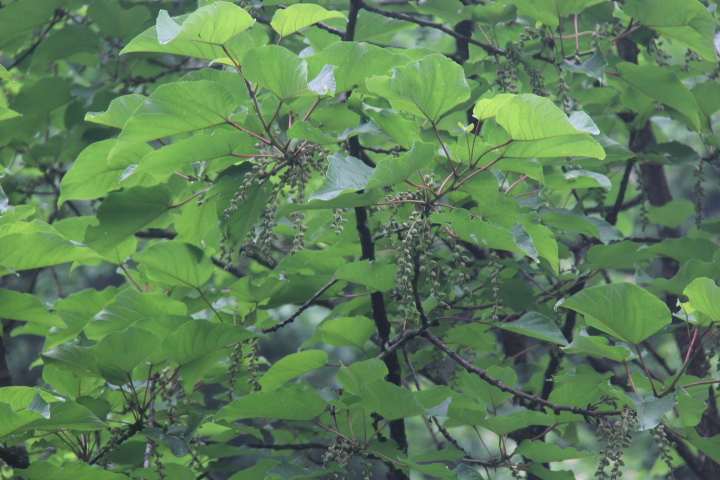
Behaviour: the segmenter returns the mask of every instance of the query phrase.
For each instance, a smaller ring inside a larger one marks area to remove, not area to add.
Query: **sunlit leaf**
[[[181,17],[171,18],[166,11],[160,10],[156,26],[150,28],[132,40],[120,53],[124,54],[134,52],[152,52],[176,54],[210,60],[226,56],[223,47],[234,37],[252,26],[256,22],[243,8],[228,2],[217,2],[200,8],[190,15]]]
[[[260,385],[262,386],[264,391],[272,390],[301,375],[322,367],[327,363],[328,359],[327,353],[321,350],[308,350],[285,356],[272,366],[259,380]]]
[[[671,314],[666,304],[642,288],[632,283],[619,283],[588,288],[574,295],[559,305],[576,311],[584,315],[588,325],[635,345],[657,332],[671,321]]]
[[[292,5],[285,9],[278,9],[274,15],[270,24],[273,29],[282,37],[289,35],[319,22],[323,22],[333,18],[346,18],[342,13],[335,11],[329,11],[319,5],[313,4],[297,4]]]
[[[435,122],[444,114],[469,98],[470,90],[462,69],[457,63],[442,55],[430,55],[418,61],[398,67],[394,70],[392,76],[375,76],[367,81],[367,86],[370,91],[389,100],[395,110],[404,111],[419,117]]]
[[[277,389],[270,391],[262,391],[250,394],[234,400],[227,405],[221,408],[215,416],[215,420],[228,420],[233,421],[248,418],[261,418],[265,417],[290,420],[311,420],[324,411],[326,407],[326,403],[317,393],[314,389],[307,389],[297,386]]]

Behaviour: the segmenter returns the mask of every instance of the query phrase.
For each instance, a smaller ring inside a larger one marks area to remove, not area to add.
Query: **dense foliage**
[[[720,98],[716,0],[476,0],[261,2],[154,0],[3,0],[0,5],[0,310],[5,334],[0,343],[0,446],[3,479],[167,479],[435,478],[450,479],[523,478],[553,480],[600,478],[720,478],[720,419],[717,402],[717,351],[720,320],[719,124]]]

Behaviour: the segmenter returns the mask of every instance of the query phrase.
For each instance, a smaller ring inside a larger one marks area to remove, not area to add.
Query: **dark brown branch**
[[[263,329],[263,333],[269,333],[274,332],[295,321],[297,317],[315,303],[316,300],[339,280],[333,280],[324,286],[309,299],[303,304],[291,316],[279,323],[271,327]]]
[[[385,304],[384,293],[375,291],[371,295],[371,305],[373,318],[379,336],[381,351],[385,350],[391,335],[391,324],[388,318]],[[355,207],[356,226],[361,246],[362,255],[361,259],[375,260],[375,246],[370,228],[367,210],[365,207]],[[387,380],[397,386],[402,386],[402,370],[397,353],[394,349],[393,351],[387,353],[383,360],[388,370]],[[404,419],[398,419],[389,422],[390,435],[401,451],[407,452],[408,445]],[[344,41],[354,41],[354,29],[360,9],[366,7],[362,0],[351,0],[348,22],[348,34],[344,35]],[[363,151],[357,137],[351,137],[348,141],[348,148],[351,155],[358,158],[369,166],[374,167],[374,163]],[[401,470],[394,467],[391,463],[385,462],[390,470],[389,477],[399,480],[407,480],[408,476]]]
[[[542,398],[504,384],[499,380],[489,375],[486,370],[476,367],[462,357],[456,352],[450,348],[441,340],[429,331],[424,331],[422,335],[451,358],[468,372],[479,376],[481,379],[505,392],[510,393],[531,403],[540,405],[551,409],[557,414],[564,411],[588,417],[595,417],[616,416],[621,414],[623,410],[593,410],[572,406],[561,405],[550,402]]]
[[[64,17],[66,12],[59,8],[54,11],[54,15],[46,29],[41,33],[36,41],[22,54],[15,59],[6,69],[10,70],[18,65],[35,51],[55,25],[59,23]]]
[[[433,28],[453,37],[454,38],[464,41],[481,48],[487,53],[491,55],[496,55],[507,56],[507,50],[485,43],[479,41],[450,29],[439,23],[429,21],[414,17],[407,14],[384,9],[375,6],[360,2],[362,8],[368,11],[382,15],[387,17],[410,22],[425,27]],[[551,63],[555,62],[554,57],[546,57],[540,52],[532,55],[533,58]]]
[[[633,169],[635,163],[635,159],[630,159],[626,164],[624,173],[616,201],[612,209],[605,215],[605,220],[612,225],[616,225],[619,212],[622,210],[624,198],[628,187],[630,175]]]

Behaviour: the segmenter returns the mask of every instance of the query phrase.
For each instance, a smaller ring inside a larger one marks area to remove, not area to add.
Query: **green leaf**
[[[243,74],[246,79],[268,89],[283,101],[299,96],[316,95],[316,92],[309,90],[308,81],[307,62],[285,48],[277,45],[269,45],[248,50],[243,59]]]
[[[596,49],[592,56],[579,64],[573,63],[568,60],[563,60],[563,67],[572,72],[579,72],[597,80],[602,81],[604,78],[604,69],[607,65],[607,61],[605,59],[601,50],[600,49]]]
[[[54,10],[63,4],[62,0],[27,0],[23,2],[15,2],[4,5],[3,11],[0,14],[0,31],[4,32],[0,40],[0,49],[5,49],[5,47],[20,39],[24,41],[38,29],[46,23],[53,17]]]
[[[321,350],[308,350],[288,355],[284,357],[271,366],[269,370],[263,374],[259,381],[264,391],[272,390],[281,386],[286,382],[306,373],[325,366],[328,360],[328,354]]]
[[[686,86],[680,81],[675,73],[671,70],[651,65],[640,66],[627,62],[620,62],[615,66],[617,74],[608,76],[608,81],[619,79],[615,83],[625,90],[628,86],[643,95],[673,108],[687,117],[691,122],[691,126],[696,130],[700,128],[699,108],[694,96]]]
[[[323,342],[337,347],[352,346],[363,350],[365,344],[376,331],[376,327],[374,321],[366,317],[360,316],[354,317],[343,317],[329,320],[323,323],[321,327],[322,339]]]
[[[66,343],[40,354],[44,364],[56,366],[64,371],[68,371],[82,377],[95,376],[101,376],[98,369],[93,355],[88,352],[88,348],[78,346],[73,343]]]
[[[340,280],[346,280],[361,285],[365,285],[376,291],[386,292],[397,286],[397,281],[394,274],[398,268],[394,265],[386,264],[375,261],[363,260],[350,263],[345,265],[336,271],[334,277]]]
[[[11,109],[4,107],[0,107],[0,121],[6,120],[14,118],[21,116],[21,114]]]
[[[609,342],[608,338],[599,336],[590,336],[586,330],[581,330],[579,333],[575,334],[572,342],[563,349],[568,353],[578,353],[600,357],[604,357],[619,362],[624,362],[637,356],[625,346],[608,346]]]
[[[704,5],[698,1],[670,0],[629,0],[621,7],[624,12],[633,17],[643,25],[681,43],[700,54],[706,61],[717,62],[717,55],[714,40],[716,29],[716,22],[712,15]]]
[[[176,241],[168,241],[154,244],[144,253],[136,253],[132,259],[149,268],[148,275],[150,279],[174,285],[183,285],[199,289],[203,284],[209,280],[213,273],[215,267],[209,257],[205,255],[203,251],[196,246]]]
[[[470,94],[470,88],[466,80],[462,67],[444,55],[434,54],[412,63],[398,67],[394,71],[392,77],[386,76],[376,76],[366,81],[367,88],[372,92],[389,100],[393,109],[407,112],[419,117],[428,119],[433,123],[437,122],[441,116],[469,98]]]
[[[502,329],[515,332],[524,335],[559,344],[564,346],[568,345],[567,341],[560,330],[552,319],[538,312],[528,312],[519,319],[513,322],[499,324]]]
[[[50,413],[49,418],[39,418],[27,424],[22,430],[30,430],[35,429],[49,431],[65,430],[90,431],[95,431],[107,428],[106,424],[95,416],[90,410],[83,406],[69,401],[62,401],[50,403]]]
[[[85,148],[76,159],[72,167],[63,177],[60,185],[61,194],[57,204],[61,205],[68,200],[84,200],[95,199],[106,195],[111,191],[121,189],[120,180],[123,174],[131,165],[136,164],[144,157],[154,151],[148,144],[137,144],[120,152],[108,161],[110,153],[117,142],[114,138],[94,143]]]
[[[625,282],[588,288],[571,297],[558,306],[571,309],[583,314],[588,325],[635,345],[654,334],[671,322],[671,314],[666,304],[653,295],[635,284]]]
[[[477,22],[485,24],[490,26],[494,26],[499,23],[507,22],[515,19],[517,15],[517,8],[514,4],[501,1],[497,2],[498,1],[484,5],[480,4],[475,6],[472,13],[472,19]]]
[[[379,188],[393,185],[404,181],[419,170],[425,169],[432,163],[435,152],[435,148],[432,144],[428,143],[415,142],[409,151],[398,157],[393,157],[387,158],[378,162],[367,183],[365,188]]]
[[[118,128],[122,128],[128,120],[133,114],[147,99],[144,95],[134,94],[130,94],[119,97],[112,100],[108,108],[105,112],[88,112],[85,116],[85,121]]]
[[[717,286],[715,281],[708,278],[697,278],[684,289],[683,294],[689,298],[689,304],[692,309],[700,312],[708,316],[713,322],[720,322],[720,287]]]
[[[105,379],[116,385],[123,385],[131,379],[130,374],[134,368],[142,363],[160,347],[160,341],[156,336],[144,329],[131,327],[126,330],[110,333],[96,344],[87,350],[95,359],[99,370]]]
[[[341,368],[338,372],[337,379],[343,386],[346,392],[355,395],[360,395],[366,385],[378,379],[382,379],[388,374],[388,370],[382,360],[373,358],[368,360],[356,362],[348,367]]]
[[[160,224],[167,216],[170,209],[171,193],[164,185],[154,187],[134,187],[123,192],[110,194],[98,208],[97,215],[100,225],[88,227],[84,242],[102,254],[107,253],[138,231],[147,228]]]
[[[499,405],[513,397],[512,393],[502,391],[497,387],[489,384],[478,376],[465,371],[462,376],[462,383],[464,392],[487,407],[491,407]],[[504,384],[513,387],[517,385],[518,379],[517,374],[512,368],[506,367],[492,366],[487,369],[487,373],[494,378],[498,379]]]
[[[111,153],[111,159],[120,151],[136,144],[184,133],[189,133],[204,129],[227,124],[236,106],[234,95],[224,86],[217,82],[205,80],[165,84],[157,88],[143,104],[139,106],[125,124],[116,144]]]
[[[661,288],[676,295],[683,295],[686,287],[695,280],[701,277],[717,278],[720,279],[720,264],[713,262],[705,262],[695,259],[691,259],[682,265],[677,273],[672,279],[658,278],[648,283]],[[688,304],[684,304],[687,312],[687,308]]]
[[[668,395],[662,398],[650,397],[643,397],[639,394],[630,392],[626,395],[631,399],[635,406],[638,416],[638,430],[642,431],[652,429],[659,425],[660,421],[664,414],[670,411],[677,404],[677,400],[674,394]]]
[[[116,37],[123,40],[127,37],[133,36],[139,33],[141,28],[147,21],[151,19],[151,14],[147,6],[140,5],[124,10],[119,3],[111,2],[106,2],[101,0],[92,2],[87,11],[88,16],[100,30],[104,34]]]
[[[162,343],[163,352],[180,365],[186,365],[232,346],[238,342],[252,338],[257,335],[238,325],[215,323],[205,320],[195,320],[186,323],[181,326],[173,333],[165,338]]]
[[[22,230],[16,228],[14,232],[7,229],[0,229],[0,276],[13,271],[19,271],[56,265],[72,262],[86,262],[99,259],[96,253],[83,245],[71,241],[58,234],[56,230],[46,224],[47,228],[36,221],[31,223],[11,224],[6,227],[22,226]]]
[[[267,392],[265,391],[256,392],[234,400],[226,406],[222,407],[214,417],[215,421],[223,420],[234,421],[249,418],[272,418],[288,420],[312,420],[326,409],[326,403],[314,389],[297,386],[287,388],[281,388]]]
[[[685,432],[687,440],[700,451],[716,462],[720,463],[720,434],[709,438],[705,438],[700,435],[694,427],[689,427]]]
[[[310,77],[317,76],[326,65],[332,65],[337,67],[334,72],[334,77],[336,84],[336,93],[340,93],[365,86],[366,80],[374,76],[388,73],[391,68],[408,62],[409,58],[403,55],[392,53],[385,49],[365,43],[347,42],[336,42],[320,52],[306,58],[308,65],[308,73]]]
[[[360,190],[364,188],[372,176],[374,169],[366,165],[360,160],[351,156],[346,157],[338,152],[329,157],[329,165],[323,183],[310,195],[309,200],[331,200],[337,197],[343,192],[347,190]]]
[[[50,63],[69,58],[76,54],[85,53],[94,56],[99,55],[101,48],[99,38],[95,32],[88,26],[84,25],[66,25],[61,29],[55,30],[37,47],[33,53],[30,69],[32,71],[44,71]]]
[[[86,463],[73,461],[65,462],[61,468],[47,461],[42,460],[32,462],[29,468],[18,471],[26,480],[46,480],[51,478],[54,480],[127,480],[126,476],[121,474],[108,471],[100,467],[91,466]]]
[[[158,336],[162,336],[163,331],[155,329],[161,318],[171,316],[175,319],[187,315],[187,306],[183,303],[179,302],[160,292],[140,292],[135,289],[126,289],[104,304],[101,310],[90,313],[91,320],[84,327],[84,331],[89,338],[99,338],[108,333],[123,330],[133,325],[155,332]],[[97,298],[98,303],[102,300]]]
[[[540,441],[523,440],[521,444],[516,448],[515,453],[522,455],[538,463],[546,463],[571,459],[582,458],[587,458],[592,456],[590,452],[584,451],[579,451],[573,447],[561,448],[560,446]]]
[[[563,111],[556,106],[550,99],[529,94],[518,95],[500,94],[491,99],[480,100],[473,109],[474,116],[480,120],[496,117],[497,124],[503,127],[512,140],[508,146],[500,149],[505,157],[542,157],[577,156],[604,159],[605,153],[601,145],[587,133],[577,129]]]
[[[518,223],[522,229],[517,228],[513,231],[470,216],[469,212],[460,209],[456,209],[449,213],[435,213],[431,215],[431,221],[444,225],[451,229],[453,233],[462,239],[476,245],[519,253],[537,260],[537,252],[530,237],[522,225]]]
[[[225,130],[216,130],[210,135],[196,135],[148,153],[140,160],[133,163],[139,163],[131,175],[138,175],[144,173],[148,173],[160,181],[166,181],[175,171],[181,171],[184,167],[193,163],[206,162],[206,169],[219,162],[235,163],[238,159],[231,154],[251,154],[256,152],[252,138],[247,134]]]
[[[606,244],[612,241],[622,240],[623,236],[621,232],[607,222],[599,218],[586,216],[579,212],[565,209],[554,209],[549,212],[544,211],[540,214],[543,224],[548,225],[561,230],[579,233],[592,236],[599,239]],[[631,251],[636,251],[638,245],[635,245],[635,249]]]
[[[0,289],[0,317],[10,320],[17,320],[37,323],[41,325],[63,329],[67,328],[65,322],[58,316],[49,312],[47,308],[39,299],[32,295],[4,289]]]
[[[346,19],[342,13],[335,11],[329,11],[319,5],[313,4],[297,4],[292,5],[285,9],[278,9],[275,13],[270,24],[273,29],[282,37],[284,37],[320,22],[324,22],[333,18],[339,18]]]
[[[406,118],[401,114],[392,110],[386,109],[379,109],[367,108],[363,111],[371,120],[377,124],[386,135],[395,143],[406,149],[410,149],[414,143],[420,141],[420,131],[414,121]]]
[[[606,176],[598,173],[584,170],[571,170],[563,174],[549,175],[545,177],[545,184],[547,188],[560,190],[565,189],[603,188],[609,191],[612,187],[612,183]]]
[[[227,56],[223,48],[234,37],[254,25],[255,21],[243,8],[228,2],[217,2],[200,8],[191,14],[185,17],[170,18],[166,11],[160,10],[156,26],[147,30],[131,41],[120,53],[143,52],[152,52],[176,54],[204,59],[210,61]]]
[[[557,27],[564,16],[571,14],[578,14],[588,7],[603,2],[603,0],[513,0],[513,4],[517,6],[519,14],[531,16],[541,22],[552,27]]]
[[[364,407],[370,411],[379,413],[387,420],[394,420],[402,418],[406,418],[425,414],[425,410],[409,389],[397,386],[383,379],[377,379],[363,385],[361,395],[361,402]]]

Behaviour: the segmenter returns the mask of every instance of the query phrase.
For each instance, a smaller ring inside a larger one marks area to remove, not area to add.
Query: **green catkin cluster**
[[[340,208],[334,210],[333,215],[333,223],[330,224],[330,228],[334,230],[336,235],[340,235],[344,229],[344,224],[349,221],[343,217],[344,209]]]
[[[499,257],[496,251],[492,249],[491,256],[489,267],[490,267],[490,274],[493,297],[493,306],[491,314],[492,321],[497,322],[499,319],[499,312],[502,306],[502,302],[499,296],[501,281],[499,277],[500,273],[502,270],[502,266],[499,262]]]
[[[572,102],[570,98],[569,94],[571,90],[570,86],[566,83],[564,75],[559,75],[558,82],[557,94],[559,105],[563,110],[567,113],[572,110]]]
[[[663,425],[659,425],[653,429],[653,439],[659,449],[661,458],[665,464],[666,464],[670,471],[668,478],[675,479],[673,472],[674,468],[672,464],[673,457],[670,454],[672,449],[676,447],[675,443],[670,441],[668,438]]]
[[[156,472],[158,475],[158,480],[163,480],[167,478],[167,474],[165,472],[165,468],[166,468],[161,459],[163,456],[163,454],[157,450],[158,444],[152,440],[148,438],[148,445],[150,449],[150,453],[154,458],[154,463],[156,467]]]
[[[704,166],[704,160],[701,158],[693,172],[695,179],[694,189],[695,209],[696,214],[695,219],[696,226],[698,229],[702,226],[704,201],[706,194],[704,186],[705,177]]]
[[[503,63],[498,62],[498,68],[495,83],[499,85],[499,90],[504,93],[516,94],[520,92],[517,84],[519,80],[518,73],[518,68],[519,60],[517,55],[512,49],[508,50],[506,58],[507,62]]]
[[[656,62],[658,66],[662,67],[666,67],[670,65],[669,60],[673,57],[665,51],[662,47],[664,43],[663,40],[656,39],[649,42],[647,47],[648,53],[656,55]]]
[[[228,400],[231,401],[234,399],[234,395],[236,387],[237,379],[237,374],[242,363],[242,357],[243,359],[242,350],[242,343],[238,343],[234,347],[230,357],[230,361],[228,370],[229,376]]]
[[[607,445],[599,451],[600,459],[600,464],[594,476],[598,479],[606,479],[615,480],[622,477],[622,468],[624,465],[623,456],[625,448],[630,446],[631,441],[636,422],[636,412],[626,407],[621,414],[619,419],[611,423],[605,419],[600,419],[597,426],[596,433],[599,440],[604,439]],[[610,472],[605,471],[610,466]]]
[[[292,165],[280,176],[280,184],[277,186],[278,190],[289,187],[288,193],[292,195],[290,202],[298,205],[304,203],[306,195],[306,185],[312,176],[312,155],[301,154],[294,160]],[[298,212],[293,212],[290,216],[293,222],[293,228],[296,232],[292,249],[290,253],[291,255],[296,253],[304,248],[305,231],[309,228],[302,224],[306,216],[305,212],[300,211]]]
[[[468,272],[468,265],[472,260],[463,254],[462,246],[452,238],[447,241],[453,259],[452,261],[452,265],[455,277],[456,286],[460,288],[463,294],[468,299],[473,293],[468,284],[472,277]]]
[[[689,72],[691,68],[691,62],[698,62],[702,61],[702,57],[692,50],[688,49],[685,54],[684,60],[685,62],[681,69],[684,72]]]
[[[247,383],[252,386],[252,392],[258,392],[262,388],[258,380],[259,372],[257,362],[257,358],[259,347],[258,340],[256,339],[246,341],[249,345],[248,353],[244,355],[247,362],[247,370],[250,374],[250,378],[248,379]]]
[[[344,437],[338,437],[335,443],[331,445],[322,457],[324,467],[327,468],[329,464],[334,463],[344,469],[347,476],[352,476],[356,473],[350,469],[350,463],[354,456],[360,456],[363,469],[363,478],[368,479],[371,477],[370,466],[367,461],[367,454],[363,453],[361,443],[353,439],[349,439]],[[337,478],[340,476],[335,472],[332,477]]]

